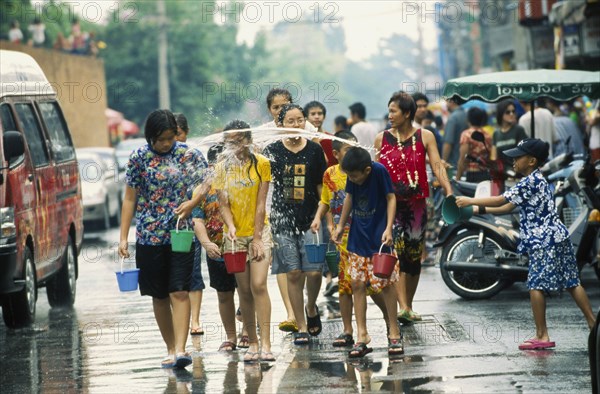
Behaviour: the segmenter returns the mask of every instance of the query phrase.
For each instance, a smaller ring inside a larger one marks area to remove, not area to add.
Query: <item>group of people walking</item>
[[[339,253],[338,288],[343,329],[331,345],[338,347],[352,346],[347,356],[361,358],[372,351],[366,322],[367,295],[373,299],[386,321],[389,357],[404,354],[402,336],[397,321],[408,323],[420,320],[420,316],[412,307],[419,280],[427,220],[426,199],[429,195],[427,163],[448,196],[452,191],[434,132],[414,125],[418,101],[405,92],[395,92],[388,101],[388,128],[375,135],[370,153],[351,131],[344,130],[332,135],[320,134],[326,113],[323,103],[311,102],[303,108],[293,102],[291,94],[284,89],[272,89],[267,96],[267,107],[274,120],[261,127],[287,128],[285,135],[260,151],[253,145],[251,128],[245,121],[235,120],[225,125],[222,142],[210,148],[206,160],[200,152],[184,143],[188,130],[185,116],[165,110],[154,110],[147,118],[144,131],[148,144],[131,153],[126,173],[127,186],[123,205],[119,254],[128,258],[128,235],[134,212],[136,219],[136,260],[141,294],[152,296],[155,317],[168,351],[160,366],[183,368],[192,363],[191,355],[185,351],[191,316],[197,311],[198,296],[192,294],[205,288],[200,273],[200,248],[206,249],[210,286],[217,290],[220,315],[227,338],[218,349],[225,352],[247,347],[244,362],[276,361],[271,349],[271,299],[267,285],[268,269],[275,276],[288,317],[278,328],[292,333],[293,344],[303,347],[322,332],[322,325],[316,301],[321,285],[324,263],[309,260],[304,246],[316,239],[334,242]],[[171,251],[171,232],[178,220],[193,227],[197,238],[196,247],[185,253]],[[389,278],[379,278],[373,274],[372,256],[383,246],[393,249],[399,260]],[[223,260],[223,253],[231,250],[247,252],[248,259],[243,273],[228,274]],[[237,288],[243,331],[242,340],[237,344],[234,292]],[[199,316],[192,316],[191,335],[201,333]],[[355,336],[352,324],[353,310],[357,329]]]

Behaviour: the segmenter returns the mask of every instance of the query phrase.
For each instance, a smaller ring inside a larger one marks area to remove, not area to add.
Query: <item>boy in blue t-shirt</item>
[[[393,286],[389,285],[399,280],[397,263],[390,278],[384,279],[374,276],[371,256],[379,251],[381,244],[392,245],[392,226],[396,208],[396,201],[389,173],[381,164],[372,161],[369,153],[364,148],[354,147],[348,150],[341,164],[342,169],[347,175],[346,194],[339,223],[332,235],[332,240],[339,244],[344,226],[352,212],[352,221],[348,237],[349,271],[352,287],[355,316],[357,325],[357,341],[349,354],[350,358],[362,357],[371,352],[372,348],[367,347],[371,340],[368,334],[366,324],[366,290],[367,284],[374,290],[381,290],[385,299],[388,318],[388,355],[393,356],[403,354],[402,338],[395,318],[397,311],[397,300]]]

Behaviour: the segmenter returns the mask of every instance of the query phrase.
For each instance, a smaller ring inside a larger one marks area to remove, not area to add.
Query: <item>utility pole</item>
[[[159,85],[159,107],[163,109],[170,109],[169,75],[168,74],[168,56],[167,27],[166,9],[164,0],[157,0],[158,22],[158,63]]]
[[[423,28],[421,24],[422,23],[422,15],[421,4],[418,7],[418,19],[417,26],[418,38],[417,47],[418,51],[417,60],[417,76],[419,85],[424,84],[425,74],[425,69],[423,41]],[[419,89],[424,91],[425,89],[420,87]]]

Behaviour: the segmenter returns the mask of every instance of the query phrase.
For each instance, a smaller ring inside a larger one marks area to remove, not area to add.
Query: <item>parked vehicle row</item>
[[[83,236],[81,189],[75,151],[69,130],[56,95],[41,69],[32,57],[23,53],[0,50],[0,128],[2,132],[0,156],[0,298],[3,319],[8,327],[21,327],[31,324],[35,317],[38,288],[45,287],[49,303],[52,307],[72,305],[75,301],[78,270],[78,258]]]

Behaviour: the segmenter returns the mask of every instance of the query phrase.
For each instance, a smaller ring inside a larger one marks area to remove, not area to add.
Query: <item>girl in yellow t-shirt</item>
[[[248,333],[249,347],[244,357],[244,362],[267,361],[275,361],[271,351],[270,332],[271,304],[267,287],[267,277],[271,251],[273,245],[269,226],[266,220],[266,199],[271,177],[270,163],[264,156],[253,153],[250,148],[252,137],[250,127],[246,122],[235,120],[225,125],[223,160],[218,163],[215,169],[215,178],[213,186],[218,192],[221,212],[225,225],[223,251],[228,251],[235,247],[236,251],[244,250],[248,252],[248,259],[244,272],[235,274],[237,283],[244,326]],[[261,335],[261,343],[259,347],[256,323],[257,317]],[[235,132],[235,130],[246,129],[245,131]]]

